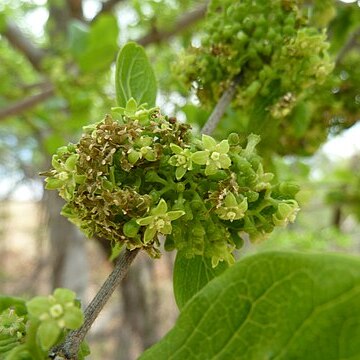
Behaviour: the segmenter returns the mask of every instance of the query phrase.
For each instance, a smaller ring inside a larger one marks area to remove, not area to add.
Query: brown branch
[[[201,131],[202,134],[210,135],[214,131],[216,127],[236,93],[237,88],[242,78],[241,74],[239,74],[233,80],[230,85],[219,100],[210,116]]]
[[[168,39],[173,36],[185,30],[198,21],[204,17],[207,9],[208,3],[206,2],[194,10],[190,11],[191,12],[186,13],[180,17],[171,30],[167,31],[158,31],[155,27],[151,32],[144,36],[135,41],[144,47],[152,43],[158,43]]]
[[[338,66],[342,61],[346,54],[353,48],[359,45],[360,29],[360,27],[359,27],[353,31],[344,45],[339,51],[335,59],[335,65]]]
[[[48,83],[48,87],[44,91],[40,93],[26,98],[8,106],[7,108],[0,109],[0,121],[10,116],[16,115],[29,109],[42,102],[46,100],[54,95],[54,89],[52,85]]]
[[[82,0],[67,0],[68,6],[70,12],[70,16],[73,18],[80,19],[78,20],[83,20],[83,13],[82,4]]]
[[[140,249],[136,249],[131,251],[124,249],[121,253],[115,265],[114,269],[108,277],[94,298],[84,312],[84,323],[80,328],[69,333],[64,342],[64,343],[52,350],[50,356],[51,358],[71,360],[76,360],[79,348],[91,326],[115,290],[127,273],[130,266],[138,253]]]
[[[30,40],[25,36],[17,26],[17,25],[10,21],[8,21],[7,25],[3,33],[11,45],[22,53],[29,61],[37,71],[41,71],[41,64],[44,57],[45,53],[42,49],[38,48],[32,44]]]

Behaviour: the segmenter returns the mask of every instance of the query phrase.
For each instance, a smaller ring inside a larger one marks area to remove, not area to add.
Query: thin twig
[[[158,43],[168,39],[177,34],[185,30],[198,21],[202,19],[205,15],[208,6],[208,2],[206,2],[195,9],[188,12],[182,15],[175,23],[172,29],[168,31],[163,30],[159,31],[155,28],[151,30],[148,34],[135,41],[142,46],[146,46],[153,43]]]
[[[63,344],[62,344],[54,349],[51,354],[52,358],[71,360],[76,360],[79,348],[87,333],[100,312],[103,308],[116,288],[127,273],[129,268],[139,251],[139,249],[137,249],[130,251],[126,249],[121,252],[112,272],[103,284],[99,291],[84,312],[84,323],[80,328],[69,333]]]
[[[219,100],[210,116],[201,131],[202,134],[210,135],[215,129],[220,120],[224,114],[228,106],[231,102],[236,93],[237,89],[242,77],[240,73],[233,80],[230,85]]]
[[[19,114],[25,111],[46,100],[54,95],[54,89],[50,83],[47,88],[42,92],[38,94],[31,96],[12,104],[7,107],[0,110],[0,121],[10,116]]]

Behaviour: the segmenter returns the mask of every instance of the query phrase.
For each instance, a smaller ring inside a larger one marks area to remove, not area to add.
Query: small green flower
[[[149,146],[144,146],[137,150],[136,150],[132,148],[128,151],[128,159],[130,163],[134,165],[138,160],[144,158],[149,161],[156,161],[156,155],[153,149]]]
[[[300,209],[296,200],[286,200],[284,201],[279,203],[278,206],[276,213],[272,214],[273,221],[276,226],[285,226],[290,222],[294,222],[297,214]]]
[[[152,137],[146,136],[142,136],[140,137],[134,141],[134,147],[130,148],[127,153],[128,158],[129,162],[133,165],[140,159],[144,158],[149,161],[156,161],[156,155],[154,149],[152,148],[153,142],[154,142]]]
[[[62,158],[62,148],[60,148],[57,154],[54,155],[52,159],[52,165],[54,169],[49,173],[45,173],[49,176],[45,179],[46,183],[46,188],[51,190],[55,189],[59,189],[59,193],[61,197],[68,201],[72,200],[76,186],[76,184],[80,184],[84,183],[86,179],[85,175],[78,175],[76,169],[76,164],[79,158],[79,154],[72,154],[64,161]]]
[[[81,310],[77,305],[75,299],[75,293],[70,290],[59,288],[54,291],[54,294],[47,297],[39,296],[32,299],[26,304],[30,318],[39,319],[41,323],[37,331],[37,337],[43,350],[48,350],[56,343],[63,329],[77,329],[83,324],[83,314]]]
[[[247,200],[245,197],[239,204],[234,194],[230,192],[226,195],[226,196],[224,200],[224,206],[222,206],[215,211],[219,218],[223,220],[230,220],[230,222],[235,221],[233,220],[238,220],[244,217],[246,210],[247,212],[248,206]]]
[[[171,233],[172,231],[171,221],[175,220],[179,218],[185,214],[185,212],[181,210],[173,211],[167,211],[168,208],[165,200],[161,199],[156,207],[151,210],[149,216],[142,218],[136,220],[137,224],[143,226],[147,226],[144,235],[144,243],[147,244],[153,239],[157,232],[166,235]]]
[[[227,154],[229,150],[229,145],[228,140],[224,140],[219,143],[217,143],[215,139],[207,135],[202,135],[202,143],[205,150],[195,152],[192,156],[193,162],[199,165],[206,165],[205,171],[205,175],[212,175],[216,173],[218,169],[228,169],[231,164],[231,160]]]
[[[171,149],[175,155],[171,156],[169,160],[169,164],[177,167],[175,174],[177,180],[180,180],[185,174],[187,170],[192,170],[192,154],[190,150],[188,149],[184,149],[177,145],[172,143],[170,146]]]
[[[257,181],[257,183],[254,188],[255,192],[259,192],[265,189],[270,189],[272,186],[270,182],[274,177],[274,174],[270,173],[264,173],[263,167],[261,163],[260,163],[256,172],[257,178],[256,183]]]
[[[127,101],[125,109],[124,107],[113,107],[111,110],[120,114],[120,115],[124,115],[129,117],[134,116],[137,110],[138,110],[138,106],[137,103],[134,98],[131,98]]]

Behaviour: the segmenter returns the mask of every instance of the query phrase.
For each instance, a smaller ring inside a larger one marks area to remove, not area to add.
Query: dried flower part
[[[67,202],[61,212],[90,237],[97,236],[107,239],[114,244],[123,245],[129,249],[142,248],[153,257],[159,257],[159,235],[166,236],[165,249],[182,249],[188,256],[201,255],[211,258],[214,266],[220,261],[234,262],[232,252],[240,243],[238,234],[242,231],[248,231],[253,239],[262,238],[276,226],[282,226],[288,221],[292,221],[296,212],[291,212],[288,207],[296,208],[297,204],[293,197],[297,191],[281,184],[274,187],[271,183],[274,174],[264,172],[260,158],[256,153],[256,145],[260,140],[259,136],[250,135],[245,149],[239,145],[239,136],[232,134],[228,139],[218,142],[210,136],[204,135],[200,139],[192,135],[188,126],[163,116],[157,108],[151,109],[136,107],[132,101],[125,109],[116,109],[121,115],[117,121],[108,115],[101,122],[87,127],[78,144],[71,144],[60,149],[53,159],[53,169],[45,173],[48,188],[57,189]],[[57,307],[50,311],[51,315],[61,316],[61,309]]]

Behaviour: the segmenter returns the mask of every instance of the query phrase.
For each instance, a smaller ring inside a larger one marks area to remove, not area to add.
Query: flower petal
[[[228,140],[222,140],[216,147],[216,151],[218,151],[218,152],[223,154],[227,154],[230,148],[229,145]]]
[[[173,152],[174,153],[179,155],[182,154],[183,150],[181,147],[175,144],[171,143],[170,146],[170,147]]]
[[[83,314],[80,308],[74,306],[70,308],[67,308],[63,318],[65,323],[66,328],[71,329],[76,329],[80,327],[82,325],[84,318]]]
[[[231,192],[229,192],[226,196],[224,201],[225,207],[236,207],[238,204],[235,195]]]
[[[146,244],[150,242],[154,237],[157,231],[156,228],[153,228],[147,227],[144,233],[144,244]]]
[[[73,155],[69,156],[65,162],[65,168],[67,171],[71,171],[75,170],[76,164],[79,157],[79,155],[77,154],[71,154]]]
[[[177,219],[184,215],[186,213],[182,210],[176,210],[174,211],[169,211],[166,215],[169,220],[172,221]]]
[[[177,180],[179,180],[184,176],[186,172],[186,168],[182,167],[177,167],[175,174]]]
[[[147,216],[149,217],[141,218],[136,220],[136,223],[142,226],[146,226],[149,225],[154,222],[155,218],[155,216]]]
[[[209,151],[198,151],[192,154],[192,161],[197,164],[200,165],[205,165],[207,162],[209,158]]]
[[[54,292],[54,296],[59,303],[63,303],[72,302],[75,300],[76,296],[76,294],[72,291],[68,289],[62,288],[57,288]]]
[[[221,163],[221,168],[226,169],[228,169],[231,165],[231,160],[228,155],[225,154],[221,154],[219,159],[220,165]]]
[[[163,199],[161,199],[158,204],[151,212],[152,215],[162,215],[166,214],[168,208],[167,205],[166,201]]]
[[[172,230],[172,227],[170,222],[166,223],[165,224],[163,227],[160,232],[165,235],[170,234],[171,234]]]
[[[210,164],[206,166],[205,173],[205,175],[210,176],[208,175],[213,175],[217,173],[218,169],[215,163],[213,162],[210,163]]]
[[[58,326],[54,320],[47,320],[49,321],[42,322],[38,327],[36,335],[42,349],[46,351],[50,349],[56,342],[61,332],[61,328]]]
[[[204,146],[204,148],[210,151],[214,150],[214,149],[217,144],[216,140],[210,136],[203,134],[202,137],[202,142]]]

